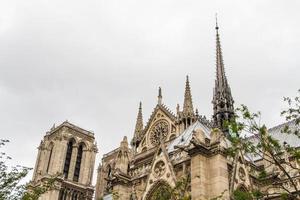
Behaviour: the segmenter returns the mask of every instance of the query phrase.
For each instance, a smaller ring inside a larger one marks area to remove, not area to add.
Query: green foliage
[[[245,191],[239,190],[235,190],[233,194],[233,196],[234,200],[252,200],[253,198],[251,194],[251,193]]]
[[[54,189],[57,189],[55,185],[55,183],[59,174],[57,174],[57,175],[43,180],[43,181],[40,185],[33,187],[27,187],[27,190],[23,193],[22,198],[22,200],[38,200],[40,196],[48,191],[50,191]]]
[[[165,200],[169,199],[167,200],[171,199],[172,195],[172,190],[173,192],[172,188],[170,188],[164,185],[160,186],[153,194],[153,197],[155,197],[151,199],[156,200]]]
[[[293,196],[293,191],[299,192],[299,189],[295,180],[287,169],[292,169],[300,173],[299,165],[294,165],[289,159],[285,159],[284,156],[287,155],[300,165],[300,149],[296,147],[291,147],[289,144],[279,141],[270,135],[267,128],[264,124],[261,124],[261,112],[253,113],[244,105],[242,105],[236,109],[236,115],[233,120],[225,122],[225,127],[229,132],[228,138],[232,144],[227,150],[227,155],[234,159],[239,152],[243,152],[243,154],[247,154],[254,157],[259,157],[277,167],[280,172],[282,180],[288,180],[293,189],[288,189],[283,186],[283,181],[277,181],[273,184],[285,191],[282,195],[283,199],[287,192],[289,198]],[[300,120],[300,89],[298,95],[298,96],[294,98],[285,97],[283,101],[287,102],[287,108],[280,113],[287,121],[286,126],[281,130],[282,134],[294,134],[300,138],[299,132]],[[266,195],[265,191],[257,190],[247,192],[243,191],[235,191],[230,195],[235,199],[250,199],[254,198],[258,199],[264,195]],[[263,169],[263,170],[258,173],[257,180],[266,180],[269,174]],[[293,127],[290,126],[291,123]]]
[[[21,199],[22,196],[25,190],[25,185],[19,184],[22,179],[26,176],[31,168],[20,166],[15,166],[9,167],[7,163],[12,158],[5,153],[6,152],[1,152],[0,155],[0,200],[8,200],[6,199],[14,200]],[[10,141],[8,140],[1,139],[0,142],[0,148],[1,148]]]
[[[263,170],[259,172],[258,179],[260,180],[264,180],[267,176],[267,172],[264,170]]]
[[[43,185],[27,190],[26,184],[21,184],[21,182],[27,175],[31,168],[25,167],[20,165],[9,167],[7,163],[12,158],[4,152],[0,152],[0,200],[21,200],[19,199],[26,200],[37,200],[40,196],[42,194],[53,188],[55,180],[55,178],[51,178],[44,182]],[[1,148],[10,141],[8,140],[0,139],[0,148]]]

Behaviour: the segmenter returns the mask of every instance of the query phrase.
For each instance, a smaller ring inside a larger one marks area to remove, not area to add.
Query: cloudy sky
[[[94,131],[99,149],[96,166],[99,162],[102,154],[107,152],[118,146],[123,134],[132,137],[139,101],[143,101],[144,123],[147,121],[157,101],[157,90],[160,85],[163,90],[163,102],[174,111],[177,103],[182,105],[183,99],[185,76],[190,76],[194,104],[199,110],[200,114],[210,117],[212,113],[211,99],[215,75],[215,13],[218,12],[222,47],[226,71],[236,104],[245,104],[255,111],[262,111],[264,122],[271,127],[283,121],[278,114],[284,106],[282,96],[293,96],[300,87],[300,25],[300,1],[253,0],[249,1],[235,0],[220,1],[178,0],[91,0],[87,1],[71,0],[0,0],[0,137],[12,140],[5,150],[14,158],[13,162],[27,166],[33,167],[36,159],[37,147],[44,134],[54,123],[58,125],[66,119],[83,128]]]

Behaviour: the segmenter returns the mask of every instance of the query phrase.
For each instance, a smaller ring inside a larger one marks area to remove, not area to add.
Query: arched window
[[[66,156],[65,160],[63,173],[65,178],[69,177],[68,176],[70,165],[72,154],[73,146],[73,142],[72,140],[68,142]]]
[[[51,161],[53,149],[53,144],[51,143],[50,147],[50,151],[48,161],[46,172],[48,173],[49,171]]]
[[[78,182],[79,179],[80,169],[82,159],[83,149],[83,144],[80,144],[78,148],[78,151],[76,161],[74,173],[73,180],[74,181]]]
[[[146,196],[146,200],[155,200],[159,198],[160,199],[171,199],[172,194],[171,194],[172,189],[168,183],[160,180],[153,184],[152,188],[151,188]]]

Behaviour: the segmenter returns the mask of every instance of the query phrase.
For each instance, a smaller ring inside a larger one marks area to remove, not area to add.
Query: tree
[[[26,167],[18,165],[16,166],[8,167],[7,164],[8,160],[11,160],[11,157],[6,154],[5,152],[1,152],[0,155],[0,200],[10,199],[12,200],[21,199],[22,196],[25,190],[25,185],[21,184],[19,184],[22,179],[26,176],[31,168]],[[1,139],[0,142],[0,148],[1,148],[10,141],[8,140]]]
[[[299,145],[293,146],[286,142],[281,141],[273,137],[269,132],[265,124],[260,123],[261,116],[261,112],[251,113],[247,106],[243,105],[236,109],[236,115],[234,119],[224,123],[225,127],[228,131],[228,138],[231,142],[231,146],[228,150],[228,155],[234,159],[236,159],[236,155],[240,152],[250,157],[258,157],[271,165],[272,171],[266,167],[257,174],[256,178],[267,187],[258,188],[254,188],[250,191],[231,191],[231,197],[235,199],[258,199],[262,197],[268,197],[274,195],[281,196],[282,199],[295,199],[299,198],[299,187],[296,182],[299,181],[300,169],[300,152]],[[293,99],[288,97],[283,99],[287,104],[287,108],[280,113],[286,120],[285,126],[281,130],[281,134],[289,134],[294,136],[300,138],[299,128],[300,124],[300,89],[297,96]],[[278,192],[269,192],[275,188]]]
[[[9,167],[8,165],[8,161],[13,159],[4,152],[0,152],[0,200],[21,200],[19,199],[26,200],[36,200],[44,193],[52,189],[54,189],[55,185],[55,180],[57,176],[52,177],[45,181],[39,186],[33,188],[27,188],[27,184],[21,184],[21,181],[26,177],[28,173],[32,168],[26,167],[20,165]],[[0,139],[0,148],[1,148],[10,141],[8,140]]]

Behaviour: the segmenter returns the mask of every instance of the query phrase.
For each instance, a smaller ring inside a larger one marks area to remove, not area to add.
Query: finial
[[[56,127],[55,123],[54,123],[50,130],[51,130],[51,131],[55,129]]]
[[[180,105],[178,103],[176,107],[177,115],[180,111]]]
[[[139,110],[143,109],[142,108],[142,102],[140,100],[139,106]]]
[[[216,27],[214,28],[218,31],[219,28],[218,25],[217,13],[215,13]]]
[[[197,107],[196,110],[196,116],[199,117],[199,113]]]
[[[158,104],[161,105],[162,103],[162,92],[161,87],[159,87],[158,96]]]

